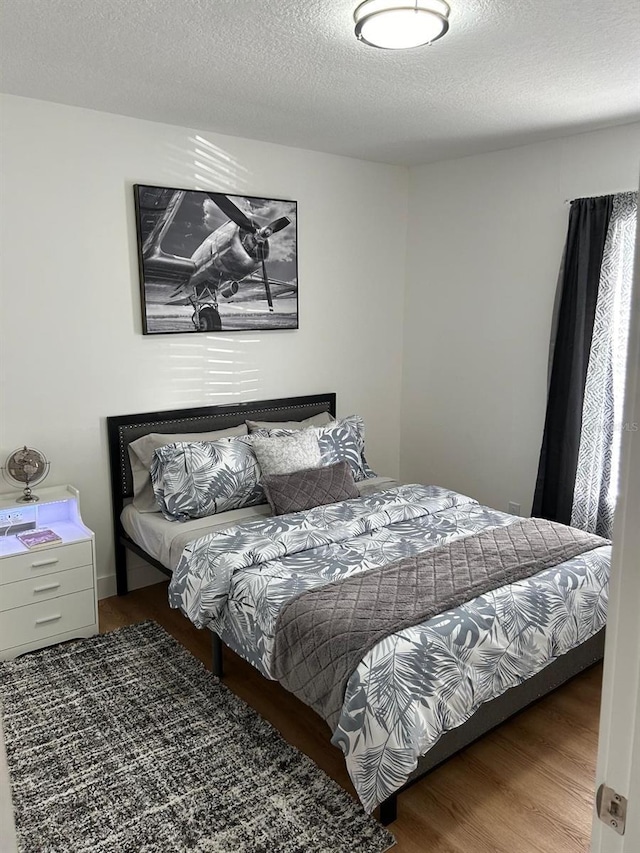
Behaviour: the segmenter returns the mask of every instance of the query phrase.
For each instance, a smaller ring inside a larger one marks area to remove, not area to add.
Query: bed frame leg
[[[392,796],[383,801],[380,805],[380,821],[382,825],[386,826],[397,820],[397,795],[392,795]]]
[[[224,674],[223,669],[223,646],[220,637],[213,631],[211,631],[212,664],[212,671],[213,675],[222,678]]]
[[[117,595],[122,596],[126,595],[128,591],[127,562],[126,553],[126,548],[116,537],[115,546],[115,563],[116,573]]]

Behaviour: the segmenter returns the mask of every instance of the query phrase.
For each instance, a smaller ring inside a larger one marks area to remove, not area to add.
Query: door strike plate
[[[619,834],[623,835],[625,831],[627,808],[627,799],[612,789],[603,784],[598,789],[596,799],[597,810],[599,818]]]

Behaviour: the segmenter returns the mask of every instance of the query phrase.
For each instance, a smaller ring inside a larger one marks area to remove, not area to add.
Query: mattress
[[[178,563],[183,551],[187,544],[209,533],[219,532],[240,523],[270,516],[271,512],[267,504],[232,510],[216,515],[184,522],[170,521],[160,513],[139,512],[130,502],[122,511],[121,520],[124,529],[130,538],[148,554],[172,572]],[[367,495],[397,485],[397,481],[387,477],[376,477],[355,483],[361,495]]]

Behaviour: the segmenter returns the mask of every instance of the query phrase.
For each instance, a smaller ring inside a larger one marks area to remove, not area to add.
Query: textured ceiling
[[[451,32],[431,47],[397,52],[374,50],[355,41],[351,14],[357,0],[1,0],[1,89],[5,92],[202,129],[380,161],[413,164],[486,151],[640,118],[640,1],[631,0],[451,0]]]

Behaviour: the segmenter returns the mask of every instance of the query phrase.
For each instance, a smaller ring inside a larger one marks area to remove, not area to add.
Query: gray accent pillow
[[[301,430],[313,427],[324,426],[333,422],[334,418],[327,412],[323,412],[301,421],[286,421],[282,422],[270,421],[259,421],[247,420],[246,425],[250,433],[264,429],[276,429]]]
[[[281,515],[303,511],[315,507],[359,497],[359,492],[354,480],[350,466],[345,460],[332,465],[280,475],[270,475],[263,477],[261,482],[274,515]]]
[[[294,431],[289,435],[277,436],[268,436],[255,433],[249,438],[259,464],[263,476],[268,475],[282,475],[305,469],[318,468],[321,463],[321,454],[317,435],[315,429],[311,428],[306,430]]]
[[[154,452],[161,447],[174,443],[187,442],[211,441],[232,436],[246,436],[248,432],[246,425],[242,424],[235,427],[222,430],[206,432],[181,434],[164,434],[152,433],[145,435],[129,444],[128,449],[133,481],[133,506],[140,512],[160,512],[160,507],[156,501],[150,474],[151,464]]]

